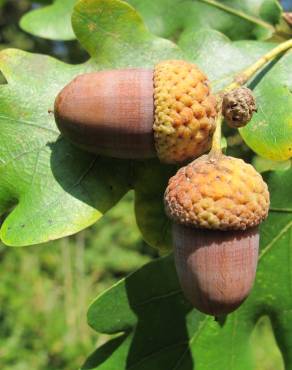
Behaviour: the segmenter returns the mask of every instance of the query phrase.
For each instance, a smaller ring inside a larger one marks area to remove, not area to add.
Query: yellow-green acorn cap
[[[167,215],[176,223],[188,226],[205,229],[229,230],[244,230],[257,225],[267,217],[269,206],[269,194],[267,186],[258,172],[249,164],[240,159],[223,155],[216,157],[205,155],[186,166],[181,168],[169,181],[165,194],[165,206]]]
[[[216,106],[216,98],[211,93],[209,82],[206,76],[196,65],[180,60],[162,61],[156,65],[154,69],[154,122],[153,127],[156,151],[161,161],[167,163],[181,163],[195,158],[199,156],[210,148],[211,140],[215,128]]]

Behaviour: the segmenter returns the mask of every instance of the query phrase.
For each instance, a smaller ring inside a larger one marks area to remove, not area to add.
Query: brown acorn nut
[[[194,65],[181,60],[159,62],[153,70],[141,69],[113,70],[80,75],[67,85],[58,95],[55,101],[55,119],[61,133],[73,143],[90,152],[120,158],[146,158],[158,155],[161,161],[168,163],[178,163],[193,159],[209,149],[213,132],[215,131],[216,99],[211,93],[207,77]]]
[[[222,113],[228,125],[233,128],[239,128],[244,126],[251,120],[253,113],[257,111],[256,107],[256,103],[253,95],[251,90],[245,87],[239,87],[228,92],[223,95],[222,106]]]
[[[167,214],[173,222],[173,238],[176,266],[181,286],[186,296],[196,308],[205,313],[215,316],[228,313],[235,309],[244,301],[252,287],[256,271],[259,241],[258,224],[267,217],[269,205],[269,194],[267,186],[261,177],[252,166],[239,159],[222,155],[216,157],[204,155],[187,166],[182,168],[170,179],[165,194],[165,208]]]

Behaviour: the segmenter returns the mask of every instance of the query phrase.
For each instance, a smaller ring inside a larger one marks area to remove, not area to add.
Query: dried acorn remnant
[[[145,158],[157,156],[165,163],[181,163],[199,156],[210,148],[211,139],[215,128],[216,106],[216,99],[211,93],[207,77],[193,64],[178,60],[160,62],[153,69],[133,69],[105,71],[80,75],[67,85],[58,95],[55,101],[55,118],[61,133],[73,143],[86,150],[94,153],[121,158]]]
[[[222,113],[226,121],[230,127],[237,128],[245,126],[251,119],[254,112],[256,112],[256,104],[251,90],[245,87],[241,87],[230,91],[224,94],[222,104]]]
[[[186,296],[196,308],[207,314],[218,315],[231,312],[240,305],[247,296],[252,286],[256,271],[259,237],[257,227],[261,221],[267,217],[269,205],[269,194],[267,186],[261,177],[252,166],[239,159],[222,155],[216,156],[210,155],[203,156],[182,168],[170,180],[165,193],[165,208],[167,214],[173,222],[173,239],[175,251],[175,260],[180,283]]]

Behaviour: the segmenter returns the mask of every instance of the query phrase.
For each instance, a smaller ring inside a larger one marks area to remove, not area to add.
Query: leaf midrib
[[[151,353],[143,357],[143,358],[126,368],[128,370],[130,370],[134,368],[144,362],[148,360],[149,358],[154,357],[160,353],[164,352],[165,350],[178,347],[182,345],[188,344],[188,341],[183,341],[181,342],[169,345],[159,349],[159,350],[154,351]]]
[[[285,225],[281,230],[266,246],[262,251],[259,256],[259,261],[263,258],[265,254],[269,252],[273,246],[279,239],[279,238],[287,232],[292,226],[292,220]]]
[[[225,4],[219,3],[218,1],[214,0],[197,0],[199,1],[207,4],[211,6],[215,7],[228,13],[237,16],[250,22],[258,25],[273,32],[275,32],[275,30],[274,26],[260,18],[254,16],[246,13],[242,11],[229,6]]]
[[[193,335],[187,342],[188,345],[186,349],[179,360],[177,362],[172,370],[177,370],[179,365],[181,364],[184,358],[184,357],[188,351],[189,348],[191,344],[192,344],[197,340],[209,319],[208,316],[206,316],[201,323],[201,324],[198,329]]]
[[[0,170],[3,169],[11,164],[15,161],[17,161],[28,155],[33,153],[36,152],[39,154],[45,147],[45,145],[43,145],[32,149],[28,151],[23,152],[16,155],[9,159],[7,162],[3,161],[0,164]]]

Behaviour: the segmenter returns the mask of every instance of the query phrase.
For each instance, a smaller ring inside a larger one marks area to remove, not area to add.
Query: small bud
[[[226,121],[230,127],[237,128],[245,126],[251,119],[253,114],[256,110],[256,104],[251,90],[245,87],[241,87],[233,90],[223,95],[222,109],[222,113]]]

